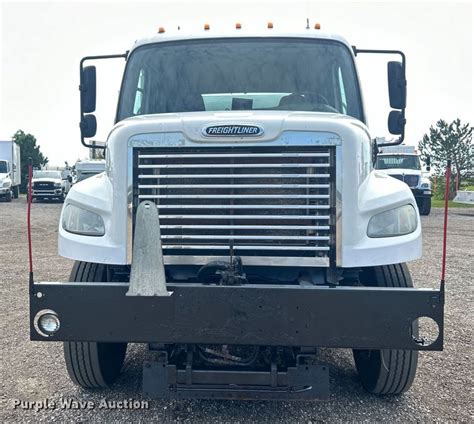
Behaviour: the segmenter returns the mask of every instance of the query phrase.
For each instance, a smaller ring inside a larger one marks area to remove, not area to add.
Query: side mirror
[[[93,137],[96,133],[97,129],[97,123],[95,115],[91,114],[87,115],[84,115],[80,123],[81,136],[84,138],[89,138]]]
[[[430,172],[431,166],[431,160],[430,156],[427,156],[425,163],[426,163],[426,171]]]
[[[402,134],[404,131],[404,129],[406,121],[401,111],[396,110],[392,110],[389,114],[388,121],[388,128],[390,133],[396,135]]]
[[[95,111],[96,107],[96,70],[95,66],[88,66],[82,69],[80,80],[80,85],[79,87],[81,95],[81,113],[90,113]]]
[[[405,71],[402,63],[395,61],[389,61],[388,64],[388,77],[389,99],[391,108],[398,109],[404,109],[406,106],[406,89],[407,83],[405,75]]]

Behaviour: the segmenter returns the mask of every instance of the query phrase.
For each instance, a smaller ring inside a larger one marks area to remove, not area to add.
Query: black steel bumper
[[[153,297],[125,296],[129,285],[125,283],[34,283],[30,290],[30,335],[32,340],[43,341],[148,342],[170,343],[227,344],[281,346],[298,346],[373,349],[393,348],[419,350],[443,350],[443,324],[444,290],[393,288],[346,287],[245,285],[239,286],[167,285],[167,289],[174,292],[170,297]],[[438,324],[439,336],[432,344],[426,345],[412,337],[411,330],[413,321],[420,317],[430,317]],[[60,328],[53,336],[41,336],[35,328],[35,321],[45,309],[54,311],[60,319]]]
[[[411,190],[415,198],[428,198],[432,197],[432,193],[431,189],[418,189],[412,188]]]

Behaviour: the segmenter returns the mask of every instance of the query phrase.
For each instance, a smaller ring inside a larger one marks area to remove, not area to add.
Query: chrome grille
[[[199,148],[134,148],[134,210],[144,199],[156,202],[159,212],[165,263],[170,264],[204,264],[217,258],[228,257],[233,249],[235,255],[241,256],[245,265],[273,265],[328,266],[334,239],[334,186],[333,147],[227,148],[203,147]]]
[[[418,186],[419,178],[417,175],[402,175],[396,174],[398,175],[390,175],[393,177],[397,179],[406,183],[409,187],[413,188]]]

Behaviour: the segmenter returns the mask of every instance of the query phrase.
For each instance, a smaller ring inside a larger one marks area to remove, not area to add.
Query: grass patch
[[[474,205],[464,204],[460,203],[456,203],[452,201],[449,201],[448,204],[449,208],[474,208]],[[443,207],[444,209],[444,200],[438,199],[432,199],[432,207]]]

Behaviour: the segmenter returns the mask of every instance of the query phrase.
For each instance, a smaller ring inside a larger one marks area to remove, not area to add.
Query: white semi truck
[[[18,198],[21,182],[20,146],[13,141],[9,140],[5,141],[0,141],[0,198],[4,198],[8,202],[10,202],[12,198]]]
[[[75,168],[75,174],[74,183],[82,181],[88,178],[101,173],[105,171],[105,160],[78,160],[75,165],[74,170]]]
[[[432,196],[431,183],[427,175],[423,173],[419,155],[414,146],[403,145],[393,146],[381,147],[375,164],[375,168],[393,177],[406,183],[411,189],[416,201],[421,215],[429,215],[431,208],[431,198]],[[431,170],[428,158],[427,168],[427,171]]]
[[[111,386],[120,373],[128,343],[147,343],[152,355],[143,367],[143,389],[147,397],[186,397],[276,399],[304,399],[327,398],[329,388],[328,366],[317,361],[317,348],[352,348],[356,367],[364,387],[373,394],[397,394],[406,391],[414,381],[419,350],[442,350],[443,341],[444,285],[439,290],[414,288],[407,263],[422,255],[420,216],[412,193],[405,183],[373,169],[374,140],[368,126],[355,59],[360,54],[398,55],[402,60],[387,62],[390,104],[389,131],[403,139],[406,101],[405,56],[401,51],[357,49],[343,38],[317,29],[287,34],[277,32],[269,24],[267,33],[250,34],[237,25],[234,33],[215,34],[206,27],[201,34],[168,34],[162,28],[156,36],[138,41],[125,54],[85,57],[80,64],[81,122],[82,144],[94,148],[86,141],[95,135],[96,69],[85,62],[120,58],[126,62],[114,127],[107,138],[105,173],[73,186],[64,204],[59,225],[59,254],[76,261],[69,282],[30,282],[31,340],[63,341],[67,370],[72,381],[87,389]],[[436,323],[438,333],[429,342],[418,330],[420,318]]]

